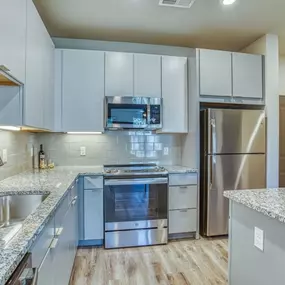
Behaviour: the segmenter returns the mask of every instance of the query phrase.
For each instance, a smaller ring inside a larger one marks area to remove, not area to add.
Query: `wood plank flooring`
[[[102,248],[97,248],[79,249],[76,257],[72,276],[70,281],[70,285],[162,285],[228,285],[227,277],[228,249],[228,244],[227,239],[202,239],[200,240],[187,240],[171,242],[168,245],[137,248],[106,250]]]

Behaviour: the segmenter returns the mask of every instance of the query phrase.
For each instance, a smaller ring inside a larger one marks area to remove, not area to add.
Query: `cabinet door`
[[[98,240],[103,239],[103,189],[95,189],[93,190],[84,190],[84,239],[87,240]]]
[[[5,65],[9,69],[11,74],[24,83],[25,83],[25,69],[26,37],[26,0],[1,0],[0,19],[0,35],[1,39],[0,50],[0,65]]]
[[[38,275],[38,280],[37,285],[54,285],[54,275],[50,273],[53,272],[54,268],[53,269],[54,258],[53,254],[51,250],[48,250],[44,259],[42,262],[42,263],[38,269],[39,270]]]
[[[263,99],[263,59],[262,55],[257,55],[238,53],[233,53],[232,58],[233,56],[233,95],[237,97],[251,98],[256,99]]]
[[[45,63],[45,46],[46,42],[45,38],[46,34],[44,25],[34,5],[32,0],[27,0],[27,28],[26,73],[26,79],[24,99],[24,125],[40,128],[44,128],[44,92],[46,81],[43,64]]]
[[[110,52],[106,52],[105,55],[106,59],[105,60],[105,96],[133,96],[134,91],[133,88],[134,83],[133,54],[129,53]]]
[[[56,245],[52,250],[54,254],[54,258],[55,260],[53,264],[54,270],[53,269],[54,275],[54,284],[57,285],[68,284],[69,282],[71,272],[73,263],[71,256],[70,246],[72,237],[71,236],[72,221],[71,217],[71,210],[70,208],[65,217],[61,233],[57,238],[58,238]]]
[[[161,56],[155,55],[135,54],[134,57],[134,96],[147,97],[161,97]]]
[[[54,45],[47,31],[44,29],[43,33],[45,34],[44,56],[43,59],[44,60],[43,67],[44,67],[43,71],[45,80],[44,81],[43,91],[44,101],[44,128],[50,130],[55,130],[54,113],[55,108],[54,95],[54,64],[55,50]]]
[[[104,82],[104,53],[96,51],[75,50],[63,50],[62,83],[62,125],[63,131],[100,132],[104,131],[103,120]]]
[[[200,95],[215,96],[232,96],[232,71],[231,54],[230,52],[210,50],[205,50],[201,49],[200,52]]]
[[[162,131],[172,133],[186,133],[188,130],[188,110],[187,106],[188,102],[187,97],[188,92],[187,89],[187,58],[182,57],[162,56],[162,88],[163,110],[163,127]]]

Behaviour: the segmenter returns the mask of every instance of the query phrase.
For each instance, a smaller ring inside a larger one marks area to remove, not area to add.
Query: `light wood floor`
[[[224,285],[228,284],[227,279],[228,243],[226,239],[218,239],[208,240],[202,239],[200,240],[188,240],[171,242],[167,245],[138,248],[121,249],[107,250],[100,248],[79,249],[77,253],[70,285],[154,285],[158,284],[181,285]]]

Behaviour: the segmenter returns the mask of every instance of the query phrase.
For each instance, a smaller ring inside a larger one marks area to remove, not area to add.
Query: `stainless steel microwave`
[[[135,129],[156,130],[162,128],[162,98],[140,97],[121,97],[118,96],[114,97],[105,97],[105,129],[109,130],[126,129]]]

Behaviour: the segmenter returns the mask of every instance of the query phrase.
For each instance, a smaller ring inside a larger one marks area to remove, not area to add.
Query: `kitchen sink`
[[[45,195],[41,194],[26,194],[28,195],[22,194],[24,195],[9,195],[0,197],[0,228],[10,227],[14,225],[21,224],[27,217],[29,215],[35,211],[38,207],[48,196],[48,194]]]

